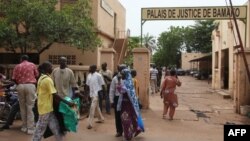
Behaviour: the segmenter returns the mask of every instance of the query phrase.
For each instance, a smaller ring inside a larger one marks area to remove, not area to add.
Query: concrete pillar
[[[115,70],[115,61],[114,63],[115,59],[114,61],[115,53],[116,53],[114,49],[112,48],[104,48],[100,50],[101,55],[100,64],[101,64],[105,62],[107,63],[107,68],[112,71],[113,74]]]
[[[240,111],[240,106],[249,105],[250,105],[250,90],[248,78],[246,73],[246,69],[244,63],[243,58],[241,53],[237,53],[236,56],[236,70],[235,74],[236,78],[235,93],[236,98],[234,100],[236,111],[238,114]],[[250,61],[250,51],[245,51],[245,54],[248,61],[248,65],[250,64],[249,59]]]
[[[149,70],[150,68],[150,51],[146,48],[137,48],[133,49],[133,67],[137,72],[137,77],[136,77],[139,83],[139,98],[141,102],[144,109],[148,109],[149,107],[149,92],[150,84],[149,80],[150,74]]]

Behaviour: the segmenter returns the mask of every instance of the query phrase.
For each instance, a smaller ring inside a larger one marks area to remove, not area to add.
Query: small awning
[[[206,61],[212,61],[212,54],[211,54],[198,58],[190,60],[189,62],[193,62]]]

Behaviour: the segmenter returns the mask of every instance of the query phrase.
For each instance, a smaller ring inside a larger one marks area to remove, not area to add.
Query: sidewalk
[[[141,134],[132,141],[205,141],[223,141],[223,124],[250,124],[250,119],[244,116],[234,113],[233,105],[233,101],[229,99],[224,99],[216,93],[209,92],[210,86],[205,81],[197,80],[189,76],[180,77],[183,86],[177,88],[177,93],[179,100],[179,106],[176,110],[176,113],[173,121],[165,120],[162,119],[162,112],[163,104],[159,94],[154,95],[150,95],[150,109],[146,110],[142,110],[142,114],[145,125],[146,132]],[[66,136],[64,141],[78,141],[82,140],[91,141],[98,141],[102,140],[109,141],[123,141],[122,137],[118,138],[114,137],[115,131],[114,114],[110,115],[105,115],[105,122],[101,124],[95,123],[93,129],[90,130],[86,129],[87,125],[87,119],[80,120],[78,131],[77,133],[68,133]],[[18,140],[27,141],[31,140],[31,135],[26,135],[20,131],[21,122],[17,120],[11,128],[12,129],[0,132],[1,141],[14,141]],[[54,137],[47,139],[43,141],[54,141]]]

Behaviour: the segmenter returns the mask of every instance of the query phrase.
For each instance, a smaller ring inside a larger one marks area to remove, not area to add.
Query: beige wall
[[[133,49],[133,67],[137,72],[136,80],[137,78],[139,85],[139,98],[142,104],[143,108],[148,109],[149,107],[149,82],[150,84],[149,80],[150,72],[149,74],[150,64],[150,51],[146,48],[137,48]]]
[[[237,49],[233,49],[235,45],[239,45],[239,42],[237,34],[235,25],[233,23],[231,28],[229,20],[224,20],[222,21],[215,21],[220,23],[218,29],[213,31],[212,35],[213,57],[212,74],[213,72],[212,85],[212,89],[221,89],[223,85],[223,72],[226,65],[223,61],[228,61],[229,73],[229,86],[228,90],[234,100],[236,112],[240,112],[239,110],[241,105],[250,104],[250,90],[249,83],[242,55]],[[250,32],[250,24],[249,17],[250,19],[249,13],[247,19],[245,22],[238,20],[237,21],[240,32],[240,34],[245,52],[248,64],[250,67],[250,55],[249,51],[250,47],[249,44],[250,36],[249,38]],[[228,60],[224,59],[226,50],[228,50]],[[249,2],[248,4],[248,14],[249,12]]]
[[[93,51],[84,51],[77,49],[78,48],[68,46],[64,44],[54,43],[51,48],[43,52],[40,56],[40,62],[42,62],[49,59],[48,56],[51,55],[75,55],[76,57],[76,62],[75,64],[83,63],[84,65],[88,65],[95,64],[99,67],[101,63],[101,54],[100,49],[105,48],[112,48],[115,40],[115,35],[114,30],[115,28],[121,31],[125,31],[125,24],[126,20],[125,19],[126,11],[124,7],[122,6],[118,0],[105,0],[107,5],[109,5],[112,11],[113,10],[115,14],[116,12],[116,27],[113,26],[115,26],[114,21],[114,16],[112,16],[105,11],[101,6],[101,0],[92,0],[92,17],[94,20],[98,30],[98,36],[101,40],[102,41],[102,45],[100,47]],[[60,10],[61,5],[60,1],[56,6],[55,9]],[[0,48],[0,52],[6,52],[5,50],[1,49]],[[109,56],[110,58],[107,60],[112,60],[112,56]],[[103,58],[107,58],[108,56],[107,56]],[[110,65],[113,66],[113,64]]]
[[[198,65],[200,65],[196,62],[194,62],[192,63],[188,61],[199,58],[204,56],[208,54],[200,53],[182,53],[181,59],[182,61],[181,68],[185,70],[196,69],[198,69]]]
[[[75,55],[76,57],[76,65],[80,63],[83,63],[83,65],[88,65],[95,64],[99,65],[97,61],[98,60],[100,55],[98,54],[97,50],[93,51],[87,51],[83,52],[83,51],[74,47],[71,47],[64,44],[54,43],[49,49],[43,52],[40,56],[40,62],[43,62],[48,60],[49,59],[49,55]]]
[[[238,113],[240,113],[240,106],[246,105],[250,105],[250,91],[249,82],[248,78],[246,74],[246,69],[242,58],[242,54],[236,53],[235,56],[235,58],[238,63],[235,63],[236,66],[235,71],[236,71],[235,76],[236,80],[235,78],[234,96],[235,97],[234,101],[235,107],[235,111]],[[250,50],[246,50],[246,52],[245,54],[248,61],[248,67],[250,64]]]
[[[234,81],[233,76],[233,72],[235,71],[233,65],[234,60],[233,53],[234,51],[233,46],[234,46],[239,42],[236,36],[236,42],[235,41],[232,28],[230,26],[231,22],[229,20],[224,20],[222,21],[215,21],[220,24],[219,25],[218,29],[213,31],[212,34],[213,57],[212,74],[213,72],[212,84],[212,88],[215,89],[219,89],[223,88],[223,79],[224,69],[226,66],[223,62],[227,61],[229,70],[229,81],[229,86],[228,90],[232,97],[233,97],[233,85]],[[245,41],[245,30],[246,26],[245,25],[242,21],[238,21],[238,27],[239,25],[242,40]],[[228,49],[228,60],[226,60],[224,58],[226,54],[225,53]],[[234,23],[233,25],[233,29],[235,30],[235,26]],[[236,31],[233,32],[237,35]],[[217,53],[217,58],[216,56]]]
[[[98,7],[101,6],[97,3],[99,3],[99,0],[92,0],[92,17],[94,21],[98,21],[98,17],[97,19],[98,15]],[[96,25],[97,25],[97,24],[96,23]]]
[[[102,43],[101,47],[98,48],[94,51],[86,51],[82,52],[82,51],[73,47],[70,47],[63,44],[59,44],[55,43],[50,49],[41,54],[40,59],[40,61],[48,60],[48,56],[51,55],[76,55],[76,64],[83,63],[84,65],[88,65],[95,64],[99,67],[103,61],[112,60],[114,60],[113,59],[112,55],[108,56],[104,53],[102,56],[100,50],[103,48],[112,48],[114,41],[115,37],[114,30],[114,16],[111,15],[101,7],[101,1],[103,0],[92,0],[92,16],[99,31],[98,37],[101,39]],[[126,10],[125,9],[120,3],[118,0],[105,0],[106,4],[116,13],[117,21],[116,25],[119,30],[121,30],[125,31],[125,14]],[[108,62],[108,67],[113,65],[115,64],[109,64]]]
[[[116,53],[114,49],[112,48],[105,48],[101,49],[101,60],[100,62],[101,64],[105,62],[107,63],[107,68],[112,71],[113,74],[115,70],[116,72],[116,70],[113,69],[117,67],[114,66],[115,62],[114,64],[115,59],[114,61],[115,53]]]
[[[124,7],[120,4],[118,0],[98,0],[96,4],[98,4],[97,11],[97,23],[96,21],[97,27],[98,29],[112,37],[115,37],[115,31],[114,29],[116,28],[117,31],[125,31],[125,22],[126,24],[125,15],[126,17],[125,11],[126,11]],[[101,7],[101,2],[104,1],[109,5],[111,9],[114,13],[115,14],[111,15],[105,10],[106,9]],[[115,19],[116,21],[116,27],[113,26],[115,26]],[[95,1],[97,0],[93,0]],[[115,18],[116,16],[116,20]]]
[[[103,36],[99,34],[98,36],[101,40],[102,44],[101,47],[106,48],[112,48],[113,46],[114,40],[112,40]]]

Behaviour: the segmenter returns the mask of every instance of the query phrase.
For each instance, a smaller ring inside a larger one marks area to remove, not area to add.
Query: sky
[[[126,29],[130,29],[130,35],[133,36],[140,36],[141,34],[141,8],[152,7],[194,7],[215,6],[226,6],[230,4],[228,0],[119,0],[126,10]],[[181,20],[176,21],[172,20],[167,20],[165,21],[146,21],[143,25],[143,35],[148,34],[155,37],[158,37],[161,32],[167,31],[170,26],[183,26],[194,25],[195,22],[192,20]],[[234,6],[238,5],[239,6],[244,4],[249,0],[232,0],[232,2]]]

